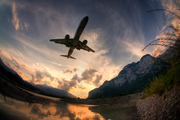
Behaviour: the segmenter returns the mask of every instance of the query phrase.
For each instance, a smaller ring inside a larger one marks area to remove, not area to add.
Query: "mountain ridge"
[[[167,49],[168,53],[166,52],[162,55],[156,58],[152,56],[149,54],[144,55],[139,61],[128,64],[122,69],[116,77],[108,81],[107,80],[98,88],[96,88],[90,91],[88,95],[88,98],[94,98],[109,97],[114,96],[121,95],[125,93],[131,94],[139,92],[141,92],[145,86],[145,85],[149,83],[149,79],[151,79],[156,76],[157,76],[167,69],[166,65],[170,65],[168,62],[160,60],[162,61],[160,62],[156,62],[156,60],[159,60],[166,55],[170,53]]]
[[[44,91],[41,86],[40,88],[36,87],[39,85],[35,85],[28,82],[22,79],[21,76],[19,76],[16,72],[5,65],[1,58],[0,59],[0,72],[3,76],[7,77],[5,78],[8,79],[12,81],[14,83],[15,81],[15,83],[31,90],[42,92],[46,92],[53,95],[57,95],[63,97],[70,97],[75,98],[77,97],[71,94],[66,91],[58,89],[51,87],[50,89],[50,86],[46,87],[47,91]],[[51,92],[52,91],[54,92]],[[62,94],[59,94],[60,93]]]
[[[43,91],[45,91],[47,93],[59,96],[64,97],[77,98],[76,96],[72,95],[72,94],[67,92],[67,91],[55,88],[51,87],[52,86],[44,85],[36,84],[35,86]]]

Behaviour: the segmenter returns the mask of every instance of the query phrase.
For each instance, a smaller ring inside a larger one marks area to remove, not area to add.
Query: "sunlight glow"
[[[100,114],[94,113],[90,111],[88,105],[76,105],[68,104],[68,108],[70,112],[76,115],[75,119],[80,119],[81,120],[88,119],[92,119],[98,116],[99,118],[99,120],[104,120],[104,119]]]

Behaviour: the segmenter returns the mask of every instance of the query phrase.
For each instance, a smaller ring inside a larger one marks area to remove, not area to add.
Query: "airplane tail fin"
[[[59,56],[66,57],[67,57],[68,59],[68,55],[61,55]],[[73,59],[77,59],[71,56],[69,58]]]

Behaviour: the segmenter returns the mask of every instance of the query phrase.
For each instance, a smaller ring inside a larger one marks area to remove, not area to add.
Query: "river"
[[[135,101],[133,104],[133,102],[121,105],[106,106],[88,105],[71,104],[63,102],[53,102],[49,104],[45,104],[31,103],[19,101],[15,99],[4,96],[0,94],[0,115],[2,119],[2,117],[6,120],[131,120],[136,119],[137,115],[136,116]]]

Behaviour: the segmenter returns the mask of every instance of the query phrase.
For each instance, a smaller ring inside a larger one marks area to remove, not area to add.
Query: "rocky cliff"
[[[160,57],[156,58],[151,56],[150,54],[146,54],[148,55],[144,55],[138,62],[134,62],[125,66],[120,72],[117,77],[116,77],[109,81],[105,81],[100,87],[93,90],[89,92],[88,98],[94,98],[107,97],[120,95],[124,93],[136,93],[142,91],[146,84],[149,83],[149,79],[151,79],[155,76],[157,76],[167,69],[167,65],[168,63],[164,61],[158,62],[156,61],[162,58]]]

